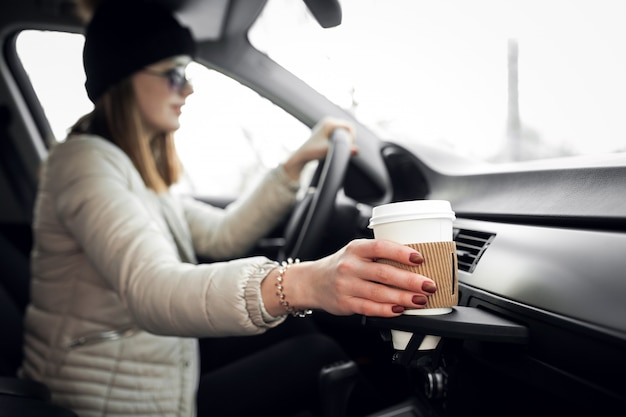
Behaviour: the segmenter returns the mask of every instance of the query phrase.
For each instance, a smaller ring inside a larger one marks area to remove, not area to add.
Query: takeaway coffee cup
[[[458,302],[458,291],[456,247],[453,238],[453,222],[455,215],[449,202],[444,200],[417,200],[392,203],[374,207],[368,228],[373,230],[375,238],[392,240],[414,248],[424,256],[425,261],[422,265],[410,266],[386,260],[378,260],[386,263],[419,273],[432,279],[437,284],[437,292],[429,297],[427,305],[422,309],[407,309],[404,314],[411,315],[432,315],[449,313]],[[392,339],[395,349],[404,350],[411,337],[411,333],[392,330]],[[426,336],[419,349],[433,349],[440,339],[434,336]]]

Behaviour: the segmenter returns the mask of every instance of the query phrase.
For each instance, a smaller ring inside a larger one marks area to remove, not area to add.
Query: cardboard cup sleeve
[[[444,242],[433,242],[409,244],[406,245],[420,252],[424,258],[424,262],[419,265],[407,265],[384,259],[379,259],[378,262],[393,265],[406,270],[412,271],[432,279],[436,283],[437,291],[429,297],[428,302],[424,308],[437,308],[452,307],[458,305],[458,265],[455,242],[451,241]]]

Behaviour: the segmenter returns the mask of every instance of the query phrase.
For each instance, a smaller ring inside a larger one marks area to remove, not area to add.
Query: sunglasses
[[[171,90],[176,93],[181,94],[185,88],[190,82],[186,75],[185,68],[178,66],[171,69],[164,71],[158,71],[147,68],[143,68],[143,72],[156,76],[161,77],[166,79]]]

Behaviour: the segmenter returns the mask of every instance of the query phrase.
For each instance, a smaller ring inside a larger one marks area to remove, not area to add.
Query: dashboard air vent
[[[491,243],[495,236],[493,233],[483,232],[465,229],[454,228],[454,240],[456,244],[458,264],[459,270],[471,273],[473,272],[481,256]]]

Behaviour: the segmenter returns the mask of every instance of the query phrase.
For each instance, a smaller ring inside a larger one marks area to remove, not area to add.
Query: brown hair
[[[166,192],[168,188],[179,180],[182,173],[182,168],[176,150],[172,132],[159,134],[154,137],[148,137],[143,128],[132,85],[128,78],[108,89],[95,104],[94,110],[78,120],[70,130],[70,135],[89,133],[98,135],[112,142],[120,148],[128,155],[147,187],[158,193]]]
[[[75,0],[75,13],[83,23],[87,23],[93,15],[94,11],[97,7],[100,4],[101,0]]]

